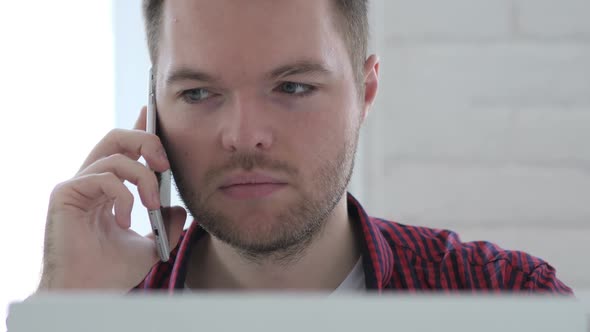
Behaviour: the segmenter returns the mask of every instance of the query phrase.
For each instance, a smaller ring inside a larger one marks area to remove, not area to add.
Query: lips
[[[287,186],[286,182],[275,178],[271,176],[259,173],[242,173],[240,174],[232,175],[225,180],[220,187],[221,192],[230,198],[240,200],[264,198]]]

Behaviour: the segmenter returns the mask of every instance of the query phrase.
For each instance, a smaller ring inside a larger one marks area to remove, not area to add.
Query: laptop
[[[585,308],[582,302],[572,298],[539,296],[407,295],[392,293],[384,295],[354,293],[342,295],[287,293],[183,293],[177,295],[155,294],[138,294],[124,295],[85,293],[38,295],[22,302],[10,304],[7,322],[8,331],[58,331],[62,332],[77,331],[223,331],[292,332],[325,331],[351,332],[378,331],[454,331],[479,331],[588,332]]]

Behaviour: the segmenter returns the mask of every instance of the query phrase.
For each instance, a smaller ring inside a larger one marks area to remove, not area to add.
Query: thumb
[[[179,206],[170,207],[162,208],[162,214],[164,221],[166,229],[171,250],[177,246],[180,237],[183,231],[187,216],[187,212],[183,207]]]
[[[186,219],[187,214],[184,208],[179,206],[172,207],[161,208],[162,216],[164,220],[165,227],[169,243],[170,250],[173,250],[176,246],[182,233],[183,229]],[[145,236],[151,240],[155,240],[154,234],[152,233]]]
[[[146,120],[147,114],[147,107],[145,106],[144,105],[141,109],[137,119],[133,128],[134,129],[139,130],[146,131],[146,124],[147,118]]]

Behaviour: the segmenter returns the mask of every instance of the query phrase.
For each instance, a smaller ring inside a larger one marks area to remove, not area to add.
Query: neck
[[[189,265],[187,279],[187,284],[190,288],[211,289],[222,289],[315,290],[333,290],[343,281],[360,257],[360,253],[354,233],[352,224],[348,216],[346,198],[346,193],[341,199],[325,222],[323,229],[310,240],[307,245],[296,253],[287,256],[279,254],[274,257],[253,260],[232,247],[212,236],[205,237],[193,246]]]

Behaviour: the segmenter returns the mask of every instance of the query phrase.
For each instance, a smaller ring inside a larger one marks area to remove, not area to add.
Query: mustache
[[[219,167],[217,167],[206,172],[205,177],[208,180],[216,179],[226,173],[236,170],[252,171],[252,170],[256,169],[280,172],[293,176],[297,175],[298,171],[286,162],[271,158],[266,155],[258,153],[240,153],[231,156],[228,161]]]

